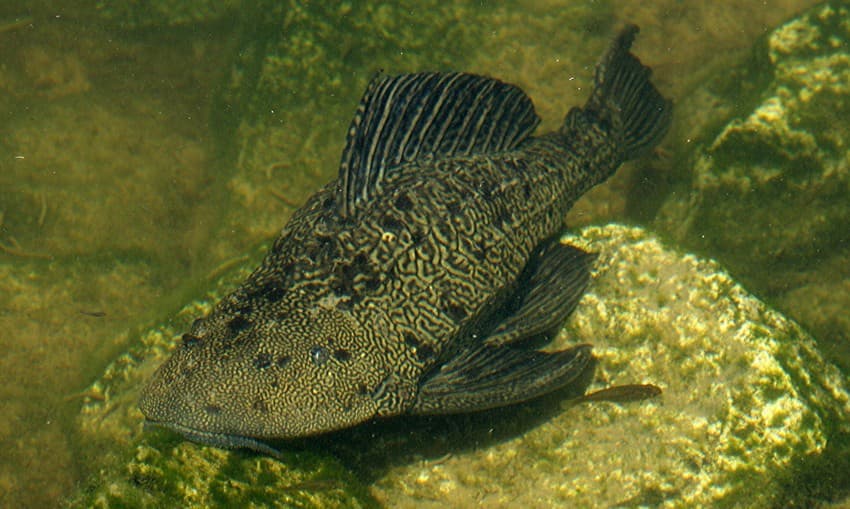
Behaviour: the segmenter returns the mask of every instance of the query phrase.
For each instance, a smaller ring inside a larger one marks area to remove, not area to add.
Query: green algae
[[[187,25],[197,23],[209,23],[219,21],[237,11],[245,3],[241,0],[197,0],[187,1],[155,0],[127,1],[115,0],[100,0],[97,4],[97,12],[104,20],[117,23],[124,28],[137,29],[167,26],[165,27]]]
[[[846,288],[850,277],[850,237],[845,226],[850,220],[850,182],[848,142],[850,135],[846,118],[850,117],[850,29],[850,5],[841,1],[824,3],[775,29],[757,46],[752,63],[743,75],[758,77],[744,83],[720,102],[741,104],[737,116],[715,131],[708,130],[699,137],[705,142],[693,155],[688,190],[671,194],[654,223],[685,246],[721,260],[750,288],[767,298],[811,329],[844,368],[850,366],[844,345],[850,333],[844,310],[848,305]],[[750,87],[749,99],[741,98],[740,89]]]
[[[143,440],[135,446],[135,455],[126,462],[123,476],[112,476],[106,483],[89,487],[86,494],[70,502],[70,506],[91,507],[158,507],[169,506],[192,507],[376,507],[374,500],[339,464],[328,458],[307,453],[284,453],[279,460],[244,457],[213,449],[201,451],[186,443],[167,446],[168,441],[148,444]]]

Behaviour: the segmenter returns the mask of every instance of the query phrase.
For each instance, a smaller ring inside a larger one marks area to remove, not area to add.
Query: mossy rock
[[[168,432],[142,433],[142,417],[135,405],[139,388],[172,349],[178,333],[254,265],[256,257],[220,278],[206,298],[186,307],[174,324],[155,327],[143,334],[141,345],[119,359],[91,389],[78,423],[85,443],[95,446],[88,461],[103,466],[77,497],[74,505],[127,506],[239,506],[247,503],[304,507],[371,506],[378,501],[389,507],[506,507],[520,505],[531,507],[639,505],[768,507],[834,496],[835,492],[816,485],[813,473],[832,458],[850,453],[850,400],[841,374],[820,355],[808,334],[741,288],[718,264],[671,250],[643,230],[614,225],[587,228],[565,240],[601,253],[591,287],[554,346],[592,342],[599,362],[591,390],[613,384],[654,383],[665,390],[659,398],[641,402],[576,405],[570,394],[557,394],[528,404],[471,415],[428,419],[402,417],[304,441],[278,444],[285,452],[283,461],[191,444]],[[838,473],[834,486],[848,485],[848,474]],[[367,480],[369,490],[356,479]]]
[[[708,141],[696,151],[691,163],[690,188],[670,195],[655,222],[657,228],[691,249],[722,261],[740,281],[810,329],[823,343],[831,358],[845,369],[850,369],[850,325],[845,312],[850,303],[850,231],[846,226],[850,220],[850,127],[845,119],[850,118],[850,2],[834,1],[817,6],[773,31],[757,47],[750,76],[756,77],[719,103],[731,104],[756,98],[753,105],[714,133],[700,136]],[[762,86],[759,92],[748,91],[744,100],[741,90],[754,84]]]

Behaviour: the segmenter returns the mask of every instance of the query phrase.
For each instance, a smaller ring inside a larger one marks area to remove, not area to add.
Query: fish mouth
[[[247,449],[282,460],[283,455],[281,451],[257,439],[240,435],[208,432],[172,422],[159,421],[146,418],[143,425],[145,430],[154,429],[165,429],[179,433],[188,440],[197,443],[225,449]]]

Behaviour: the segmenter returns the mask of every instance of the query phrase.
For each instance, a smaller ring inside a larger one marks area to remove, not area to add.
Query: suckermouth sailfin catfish
[[[584,107],[571,109],[558,131],[532,137],[539,120],[530,99],[518,87],[490,78],[462,73],[420,73],[376,77],[367,88],[349,130],[337,180],[317,192],[289,221],[259,268],[207,316],[196,321],[168,361],[162,365],[142,392],[140,406],[149,423],[178,431],[191,439],[223,447],[246,447],[274,454],[265,441],[318,434],[398,414],[436,414],[474,411],[522,402],[567,386],[593,364],[589,344],[549,353],[533,348],[560,329],[585,290],[594,255],[556,241],[565,214],[582,194],[614,173],[621,163],[654,147],[669,128],[672,106],[649,81],[650,72],[629,50],[638,28],[630,25],[619,34],[597,67],[593,92]]]

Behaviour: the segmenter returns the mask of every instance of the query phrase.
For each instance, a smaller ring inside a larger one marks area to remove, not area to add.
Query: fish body
[[[314,435],[393,415],[467,412],[521,402],[569,385],[593,364],[589,344],[557,352],[539,352],[533,346],[557,333],[586,288],[594,255],[556,241],[565,213],[582,194],[611,175],[622,162],[656,145],[668,128],[672,107],[649,82],[649,70],[628,51],[637,29],[631,25],[622,31],[597,67],[595,89],[584,107],[571,109],[559,131],[532,137],[539,121],[529,98],[517,87],[489,78],[461,73],[423,73],[376,77],[367,89],[350,128],[338,178],[311,197],[284,228],[260,267],[207,316],[198,320],[142,392],[140,407],[149,422],[176,430],[192,439],[225,447],[249,447],[269,453],[265,440]]]

